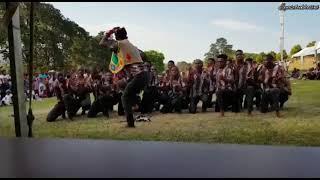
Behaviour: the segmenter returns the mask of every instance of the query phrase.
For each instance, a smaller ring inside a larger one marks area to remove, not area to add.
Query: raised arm
[[[110,36],[114,33],[115,33],[116,28],[113,28],[113,29],[106,32],[100,42],[99,45],[103,47],[109,48],[113,50],[117,49],[117,41]]]

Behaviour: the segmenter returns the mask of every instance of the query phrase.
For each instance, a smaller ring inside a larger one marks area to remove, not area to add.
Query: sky
[[[99,2],[49,2],[56,8],[60,10],[63,15],[77,23],[93,36],[97,35],[99,31],[104,31],[112,28],[116,26],[124,26],[127,30],[129,40],[140,49],[145,50],[154,50],[161,51],[165,56],[165,63],[169,60],[192,62],[195,58],[203,59],[205,53],[209,51],[210,44],[215,42],[217,38],[223,37],[227,39],[228,43],[233,45],[233,49],[241,49],[245,52],[256,53],[274,51],[279,52],[280,22],[279,12],[278,10],[279,2],[197,2]],[[320,9],[318,10],[289,10],[285,12],[285,48],[289,54],[292,45],[299,44],[303,47],[313,40],[320,41]],[[320,5],[320,2],[291,2],[286,5],[306,4],[311,5]]]

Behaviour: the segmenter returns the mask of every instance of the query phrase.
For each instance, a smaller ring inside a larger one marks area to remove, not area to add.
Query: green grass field
[[[137,122],[137,128],[133,129],[125,128],[124,117],[119,117],[113,112],[109,120],[101,115],[97,118],[91,119],[84,117],[76,117],[74,121],[65,120],[59,119],[57,122],[49,123],[45,121],[46,116],[51,107],[56,103],[56,98],[47,99],[41,102],[35,102],[33,107],[36,118],[33,128],[35,137],[66,138],[114,139],[115,140],[144,140],[167,141],[197,142],[212,143],[262,144],[277,145],[320,146],[320,81],[292,81],[293,93],[281,114],[285,116],[280,119],[276,118],[274,113],[261,114],[255,111],[253,117],[247,117],[246,113],[235,114],[230,112],[226,113],[226,117],[222,118],[218,117],[218,113],[211,112],[194,114],[184,113],[180,115],[176,114],[164,114],[155,113],[152,118],[152,122]],[[13,112],[12,107],[0,107],[0,136],[14,136],[14,125],[12,116]]]

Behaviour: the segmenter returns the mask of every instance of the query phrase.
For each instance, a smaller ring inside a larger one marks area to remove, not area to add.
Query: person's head
[[[156,68],[153,64],[151,67],[151,71],[154,75],[157,71]]]
[[[127,32],[125,28],[123,27],[121,28],[117,28],[115,31],[115,36],[116,40],[123,40],[128,39],[127,34]]]
[[[251,58],[246,58],[246,63],[251,64],[253,64],[253,59]]]
[[[236,53],[236,59],[237,63],[242,63],[244,60],[244,55],[242,50],[237,50]]]
[[[203,67],[203,61],[199,59],[195,59],[197,60],[194,60],[193,65],[194,63],[194,68],[198,70],[201,70]]]
[[[10,95],[11,94],[11,90],[6,90],[6,95]]]
[[[62,73],[58,73],[58,80],[59,82],[63,82],[64,80],[64,75]]]
[[[68,80],[69,79],[71,78],[71,74],[69,73],[68,72],[66,76]]]
[[[178,67],[174,66],[173,68],[172,66],[170,73],[172,77],[177,77],[180,73]]]
[[[226,62],[228,58],[229,57],[225,54],[221,54],[217,56],[217,61],[219,69],[220,68],[224,68],[226,66]]]
[[[84,72],[84,68],[80,68],[78,71],[78,74],[82,76],[83,75],[85,71]]]
[[[158,77],[159,81],[163,81],[164,75],[162,74],[158,74]]]
[[[149,61],[145,61],[143,65],[144,67],[144,71],[148,71],[147,72],[151,71],[151,62]]]
[[[229,57],[226,61],[226,65],[228,66],[232,66],[234,64],[234,60],[230,58]]]
[[[270,54],[266,54],[268,55],[264,56],[264,65],[267,66],[265,67],[269,69],[274,67],[274,57]]]
[[[207,64],[208,62],[208,67],[213,66],[214,66],[215,63],[215,59],[213,58],[208,58]]]
[[[139,49],[140,56],[143,62],[148,61],[146,54],[141,50]]]
[[[169,71],[173,66],[174,68],[175,64],[173,60],[168,61],[168,64],[167,64]]]
[[[106,71],[105,79],[106,77],[106,81],[111,81],[113,78],[113,74],[112,73],[108,71],[107,73]]]

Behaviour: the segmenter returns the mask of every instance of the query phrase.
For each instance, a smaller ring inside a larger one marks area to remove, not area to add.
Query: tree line
[[[46,3],[38,3],[35,8],[34,31],[34,70],[40,72],[52,69],[60,71],[74,69],[81,67],[103,67],[107,68],[111,57],[111,51],[100,47],[99,43],[104,33],[103,31],[99,32],[96,36],[90,36],[87,31],[76,23],[62,15],[59,9],[55,9],[53,5]],[[20,9],[20,18],[22,45],[22,51],[24,64],[26,65],[28,61],[29,39],[29,17],[30,3],[26,2],[21,2]],[[229,44],[225,38],[221,37],[216,40],[216,42],[211,44],[208,53],[205,54],[205,62],[209,57],[213,57],[220,53],[224,53],[231,57],[235,57],[235,50],[233,49],[233,45]],[[165,57],[164,53],[153,50],[144,51],[149,60],[155,65],[159,72],[162,72],[165,68],[164,61]],[[264,55],[270,53],[274,55],[278,61],[281,57],[279,52],[269,51],[271,52],[251,53],[245,53],[245,57],[250,57],[261,63]],[[0,34],[0,50],[6,59],[8,56],[8,51],[7,32],[5,32]],[[187,70],[191,64],[185,61],[181,61],[176,64],[181,68],[181,72]],[[300,45],[294,45],[290,52],[291,56],[302,49]],[[5,11],[5,2],[0,2],[0,16],[2,17]],[[308,43],[307,47],[313,46],[315,45],[315,41]],[[284,50],[284,59],[288,58],[288,53]]]
[[[81,67],[103,67],[107,68],[111,57],[111,51],[100,47],[99,43],[104,33],[103,31],[99,32],[97,36],[90,36],[87,31],[76,23],[62,15],[59,9],[55,9],[53,5],[46,3],[40,3],[35,7],[34,32],[34,70],[38,72],[45,71],[52,69],[60,71],[74,69]],[[22,2],[20,5],[20,23],[22,46],[22,52],[24,64],[27,65],[29,53],[29,24],[30,22],[29,17],[30,3]],[[163,61],[165,57],[164,57],[163,53],[151,50],[149,51],[144,51],[151,61],[155,61],[154,64],[160,70],[164,70],[164,66]],[[8,59],[9,54],[8,51],[8,39],[7,32],[5,32],[0,34],[0,49],[2,54],[4,55],[4,59]],[[0,16],[2,17],[5,11],[5,2],[0,2]]]

